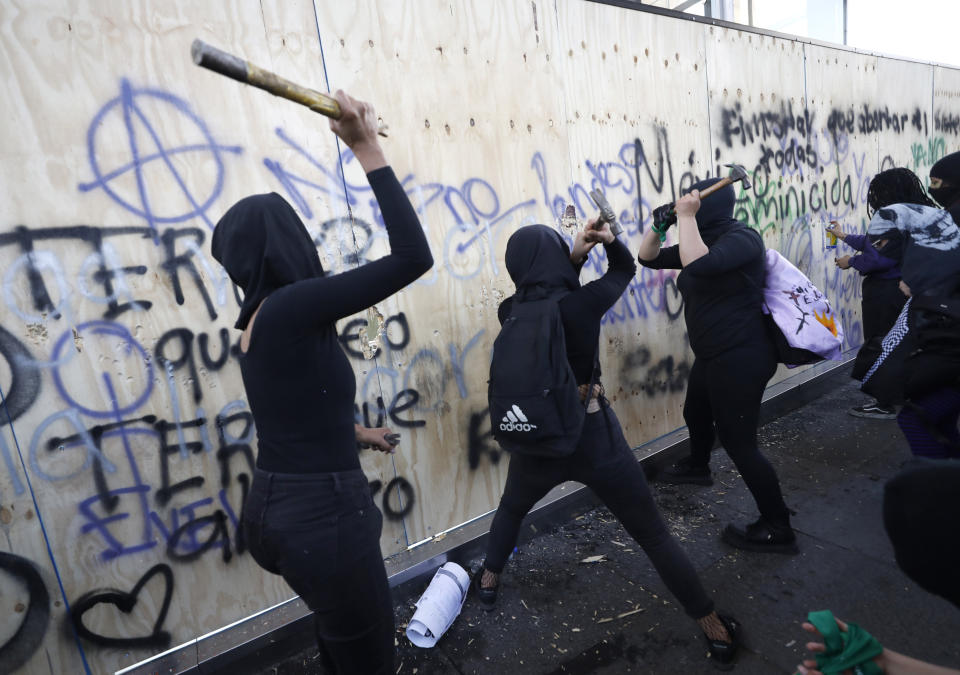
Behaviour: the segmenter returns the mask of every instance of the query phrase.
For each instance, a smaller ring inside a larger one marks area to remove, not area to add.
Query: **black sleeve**
[[[734,270],[755,259],[764,255],[764,246],[761,238],[756,231],[744,227],[727,233],[720,237],[709,249],[708,253],[687,265],[685,269],[689,274],[699,276],[711,276]]]
[[[637,260],[642,266],[652,269],[683,269],[679,253],[679,245],[674,245],[666,248],[661,248],[657,257],[651,260],[643,260],[638,257]]]
[[[359,312],[395,293],[414,281],[433,266],[433,259],[426,238],[415,211],[390,166],[371,171],[367,176],[383,216],[391,250],[388,255],[357,268],[339,274],[297,282],[266,304],[272,306],[269,311],[290,329],[314,329]]]
[[[607,272],[600,278],[590,282],[574,292],[564,301],[566,311],[580,312],[598,317],[603,315],[620,297],[636,273],[636,265],[627,247],[617,238],[612,243],[604,245],[608,260]]]

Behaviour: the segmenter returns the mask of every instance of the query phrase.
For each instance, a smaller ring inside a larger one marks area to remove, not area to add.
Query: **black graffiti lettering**
[[[384,490],[382,501],[382,509],[384,514],[389,518],[395,520],[401,519],[411,512],[413,508],[415,500],[415,495],[414,488],[407,479],[401,476],[397,476],[388,482]],[[391,502],[391,496],[394,492],[394,487],[397,495],[398,505],[396,509]]]
[[[377,428],[382,426],[388,418],[395,425],[402,428],[418,428],[426,425],[426,420],[408,419],[402,419],[399,415],[408,410],[416,407],[420,399],[419,393],[413,389],[403,389],[395,395],[389,407],[386,406],[381,395],[376,398],[376,420],[371,419],[370,402],[364,401],[362,406],[354,405],[355,417],[359,423],[368,428]]]
[[[116,302],[114,281],[126,274],[145,274],[147,270],[142,264],[108,269],[105,264],[107,257],[104,252],[103,242],[106,237],[122,235],[135,235],[142,238],[152,236],[152,229],[144,227],[99,228],[83,225],[36,229],[32,230],[23,225],[18,225],[10,232],[0,234],[0,246],[18,245],[21,252],[28,255],[27,273],[34,309],[49,313],[56,319],[60,316],[52,302],[42,276],[33,260],[34,243],[42,241],[77,240],[90,244],[100,257],[98,269],[92,275],[93,281],[103,286],[105,298],[109,298],[103,318],[112,319],[133,308],[148,309],[153,305],[147,300],[135,300],[121,305]]]
[[[960,134],[960,115],[952,113],[948,111],[938,110],[934,115],[934,128],[936,132],[953,134],[955,135]]]
[[[670,321],[674,321],[678,319],[683,312],[684,306],[684,300],[673,278],[667,277],[664,282],[663,288],[664,296],[664,308]]]
[[[497,464],[501,459],[501,450],[493,439],[492,430],[489,426],[490,418],[488,407],[481,412],[470,414],[468,429],[468,463],[471,470],[477,469],[483,456],[488,455],[492,464]],[[483,430],[486,423],[487,429]]]
[[[174,495],[185,490],[202,486],[206,480],[201,476],[193,476],[171,485],[170,478],[169,456],[173,454],[180,454],[181,446],[176,432],[191,428],[201,428],[207,423],[203,417],[185,422],[173,423],[158,419],[154,424],[154,429],[158,432],[160,439],[159,457],[161,485],[155,492],[155,500],[161,506],[166,505]],[[183,444],[188,452],[198,453],[203,451],[204,447],[202,441],[188,441]],[[171,444],[171,432],[174,432]]]
[[[169,558],[179,562],[191,562],[201,557],[204,553],[212,548],[217,542],[222,540],[222,558],[224,563],[228,563],[232,558],[232,554],[226,514],[219,509],[212,514],[192,519],[181,526],[173,533],[168,541],[166,551]],[[193,536],[195,532],[211,524],[213,528],[207,539],[201,543],[196,549],[182,554],[176,550],[181,538],[188,533]]]
[[[49,295],[42,274],[35,264],[34,251],[34,238],[28,228],[23,225],[18,225],[7,235],[10,239],[0,239],[0,245],[15,242],[19,244],[21,252],[27,255],[28,262],[26,272],[34,309],[40,312],[48,313],[57,320],[61,316]]]
[[[227,439],[227,427],[238,422],[243,424],[241,434],[230,434],[232,439],[240,439],[247,438],[253,428],[253,416],[248,410],[226,415],[218,414],[215,419],[219,445],[216,455],[220,468],[220,480],[222,488],[227,488],[231,483],[230,460],[235,455],[241,455],[247,460],[247,468],[252,475],[255,465],[255,458],[251,447],[246,443],[231,441]],[[238,480],[246,474],[239,473]]]
[[[33,361],[31,353],[16,337],[0,325],[0,354],[7,363],[11,376],[11,382],[3,393],[3,400],[0,404],[0,427],[15,421],[32,406],[39,396],[41,387],[41,378],[39,370],[29,364]]]
[[[15,672],[28,661],[43,641],[50,618],[50,595],[38,570],[31,561],[11,553],[0,552],[0,569],[24,584],[27,593],[28,605],[22,620],[16,631],[0,648],[0,672],[11,673]],[[7,590],[3,595],[13,595]]]
[[[177,253],[177,240],[186,237],[193,237],[195,246],[199,248],[204,242],[204,232],[197,228],[171,229],[164,230],[160,238],[165,252],[165,258],[160,267],[168,274],[174,293],[175,302],[181,306],[186,302],[180,278],[180,270],[184,269],[193,280],[203,300],[210,319],[214,320],[218,317],[202,277],[193,260],[194,253],[191,249],[184,253]]]
[[[667,178],[670,182],[670,199],[675,200],[677,195],[669,146],[668,132],[665,126],[655,124],[654,129],[656,140],[656,158],[653,163],[657,165],[657,176],[654,176],[652,164],[642,142],[639,138],[634,140],[634,161],[638,187],[640,184],[639,175],[639,166],[645,166],[648,177],[657,193],[662,193]]]
[[[426,426],[426,420],[405,420],[400,418],[399,414],[417,406],[420,398],[419,393],[413,389],[404,389],[397,393],[394,398],[389,409],[389,415],[392,422],[397,426],[403,428],[414,428]]]
[[[129,592],[112,589],[92,590],[71,603],[69,619],[78,636],[100,646],[127,648],[161,648],[169,646],[172,636],[162,629],[172,600],[174,581],[172,569],[166,563],[160,563],[150,568]],[[161,575],[165,583],[163,600],[150,635],[138,637],[107,637],[93,632],[83,622],[84,614],[98,604],[111,604],[128,616],[137,604],[139,593],[150,580],[157,575]]]
[[[236,550],[238,555],[242,554],[246,551],[247,547],[245,529],[242,525],[245,521],[247,498],[249,494],[250,486],[250,477],[245,473],[241,473],[236,477],[241,486],[241,502],[240,525],[237,529],[236,540]]]
[[[92,469],[95,489],[101,505],[107,514],[111,512],[117,507],[120,498],[111,492],[104,470],[101,458],[103,454],[103,439],[108,432],[141,423],[152,425],[156,422],[156,417],[152,415],[147,415],[139,418],[133,418],[103,425],[96,425],[86,430],[86,435],[98,452],[94,457]],[[53,453],[59,451],[62,446],[84,441],[84,434],[77,433],[64,437],[52,436],[46,443],[47,452]]]
[[[193,354],[193,346],[194,336],[193,332],[186,328],[175,328],[164,333],[158,341],[154,351],[157,362],[164,368],[168,366],[174,372],[186,365],[188,368],[194,401],[199,402],[202,398],[202,393],[199,381],[198,374]],[[175,358],[171,358],[167,353],[168,344],[179,341],[180,354]]]
[[[218,334],[220,345],[220,355],[215,359],[211,357],[209,349],[209,336],[204,332],[200,333],[197,339],[201,361],[204,367],[212,371],[219,371],[226,363],[230,355],[229,332],[226,328],[220,328]]]
[[[197,359],[194,353],[194,344],[196,342],[201,364],[209,370],[217,371],[223,368],[230,356],[238,359],[238,350],[229,345],[229,333],[226,328],[221,328],[218,333],[219,343],[219,354],[215,359],[210,353],[210,337],[203,331],[197,337],[189,328],[182,327],[167,330],[157,342],[153,352],[157,361],[165,370],[168,366],[173,373],[185,367],[188,371],[194,403],[199,403],[203,397],[202,387],[198,375]]]

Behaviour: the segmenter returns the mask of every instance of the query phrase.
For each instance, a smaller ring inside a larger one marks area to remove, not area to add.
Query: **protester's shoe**
[[[848,410],[848,413],[853,416],[870,419],[895,419],[897,416],[896,410],[893,406],[885,407],[874,403],[855,407]]]
[[[498,597],[499,583],[495,586],[486,588],[481,586],[481,582],[484,571],[483,566],[475,573],[474,580],[474,585],[477,597],[480,603],[481,609],[488,612],[493,610],[496,605]]]
[[[784,553],[789,554],[799,553],[795,533],[789,525],[774,525],[762,517],[743,528],[728,523],[722,534],[722,540],[733,547],[751,551]]]
[[[727,642],[711,639],[704,634],[709,650],[709,656],[715,668],[722,671],[728,671],[733,668],[736,655],[740,645],[739,636],[739,624],[733,617],[717,614],[729,634],[731,641]]]
[[[678,460],[679,461],[657,473],[656,480],[660,482],[674,484],[691,484],[709,486],[713,485],[713,480],[709,466],[700,467],[693,465],[690,456]]]

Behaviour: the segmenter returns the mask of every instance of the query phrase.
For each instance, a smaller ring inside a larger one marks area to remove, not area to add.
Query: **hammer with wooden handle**
[[[727,164],[731,171],[729,176],[725,177],[699,192],[700,198],[702,200],[717,191],[736,182],[742,182],[744,188],[749,189],[751,184],[748,178],[747,173],[743,166],[734,164]],[[670,222],[669,218],[676,215],[675,203],[668,213],[664,214],[664,219],[662,223],[654,223],[653,228],[660,236],[661,241],[665,240],[665,232],[667,228],[664,224]],[[664,207],[659,207],[654,211],[658,211]]]
[[[335,119],[340,119],[342,112],[339,104],[334,97],[299,85],[276,75],[238,57],[213,47],[196,38],[191,45],[191,54],[195,64],[240,82],[254,86],[275,95],[303,105],[320,114]],[[386,128],[381,122],[378,135],[387,137]]]

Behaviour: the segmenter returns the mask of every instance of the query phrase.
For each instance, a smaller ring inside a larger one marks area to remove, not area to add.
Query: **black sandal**
[[[475,574],[474,579],[474,585],[478,599],[483,610],[489,612],[495,608],[498,595],[499,583],[499,578],[497,586],[486,588],[482,587],[481,582],[485,568],[481,567]]]
[[[740,645],[738,633],[740,625],[735,618],[718,614],[719,619],[726,629],[731,641],[729,642],[711,639],[704,633],[709,649],[709,656],[715,668],[722,671],[728,671],[733,668],[736,655]]]

